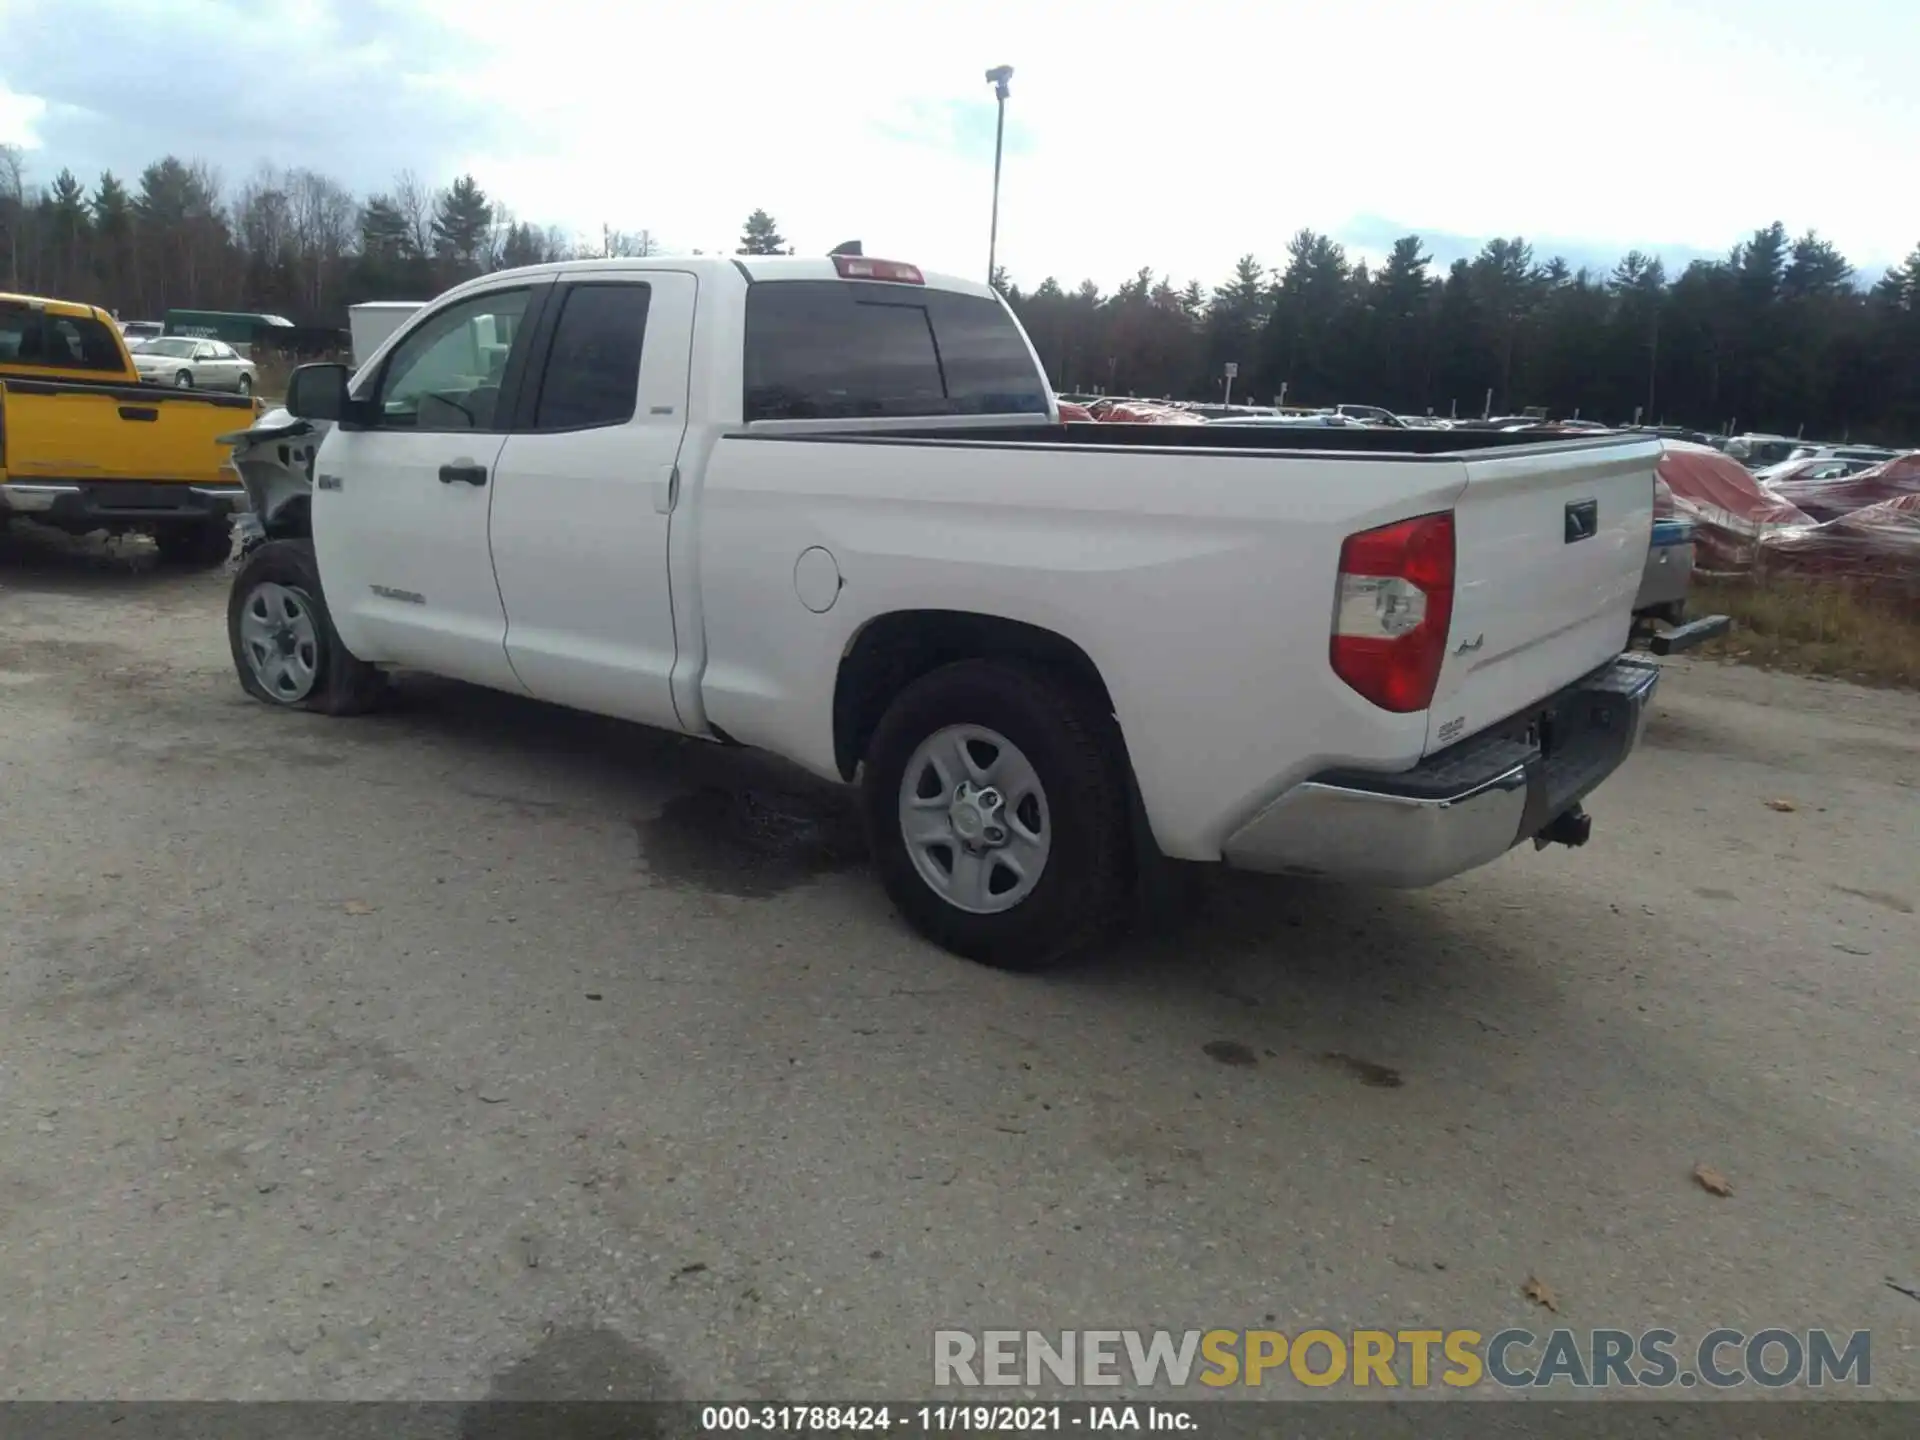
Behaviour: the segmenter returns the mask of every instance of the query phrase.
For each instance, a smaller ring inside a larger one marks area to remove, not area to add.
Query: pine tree
[[[1838,294],[1851,288],[1853,268],[1835,246],[1811,230],[1793,243],[1781,280],[1782,294],[1790,298]]]
[[[737,253],[745,255],[777,255],[791,252],[785,238],[779,233],[775,220],[763,209],[755,209],[747,218]]]
[[[393,200],[385,195],[373,195],[363,207],[359,219],[362,256],[369,261],[392,263],[409,257],[413,250],[413,238],[408,221]]]
[[[1916,246],[1901,265],[1889,269],[1875,288],[1875,296],[1903,312],[1920,312],[1920,246]]]
[[[63,168],[42,201],[47,237],[56,249],[59,262],[55,287],[61,294],[77,294],[82,287],[91,288],[92,280],[85,258],[90,246],[92,224],[84,188],[69,169]]]
[[[508,269],[547,263],[555,258],[545,234],[529,223],[521,222],[509,227],[502,241],[500,256],[501,268]]]
[[[1290,396],[1327,402],[1338,401],[1345,378],[1337,351],[1338,337],[1351,299],[1350,272],[1344,248],[1325,235],[1303,228],[1288,242],[1288,263],[1272,290],[1272,305],[1265,340],[1260,390],[1277,390],[1284,383]]]
[[[470,273],[479,269],[489,243],[495,208],[475,179],[468,173],[456,179],[436,200],[432,226],[436,255],[460,271]]]
[[[94,281],[109,307],[118,310],[135,303],[137,282],[132,245],[134,218],[132,201],[124,184],[110,170],[102,173],[89,203],[89,209],[95,236],[93,255]]]
[[[122,237],[130,232],[132,221],[132,203],[125,186],[111,171],[105,171],[101,176],[90,204],[94,224],[100,235]]]

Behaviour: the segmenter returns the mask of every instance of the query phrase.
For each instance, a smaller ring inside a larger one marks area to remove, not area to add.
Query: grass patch
[[[1886,687],[1920,688],[1920,614],[1896,609],[1892,603],[1863,595],[1841,585],[1781,579],[1758,582],[1712,579],[1696,575],[1688,600],[1688,616],[1727,614],[1735,621],[1729,636],[1703,646],[1698,653],[1782,671],[1827,677]]]

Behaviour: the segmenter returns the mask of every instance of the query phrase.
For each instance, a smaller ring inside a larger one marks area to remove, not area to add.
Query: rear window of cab
[[[785,280],[755,283],[746,300],[744,413],[746,421],[917,417],[1047,413],[1048,386],[1014,321],[997,300],[886,282]]]
[[[111,327],[94,317],[61,315],[26,305],[0,304],[0,364],[22,367],[124,373],[127,365]]]

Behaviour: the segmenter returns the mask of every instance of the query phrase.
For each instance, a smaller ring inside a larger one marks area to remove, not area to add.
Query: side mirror
[[[351,406],[348,390],[350,375],[344,364],[316,363],[298,366],[289,377],[284,407],[297,418],[314,421],[340,422],[348,417]]]

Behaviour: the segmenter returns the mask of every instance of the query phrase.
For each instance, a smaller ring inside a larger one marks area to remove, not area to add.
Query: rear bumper
[[[228,517],[247,508],[247,496],[243,485],[202,485],[174,482],[21,480],[0,484],[0,511],[25,516],[57,528],[80,531],[117,526],[143,526],[158,522],[187,522]]]
[[[1395,774],[1335,771],[1313,777],[1285,792],[1232,835],[1223,847],[1224,859],[1235,868],[1403,888],[1427,886],[1492,861],[1522,841],[1538,836],[1613,773],[1638,744],[1660,669],[1648,660],[1624,656],[1532,709]]]

